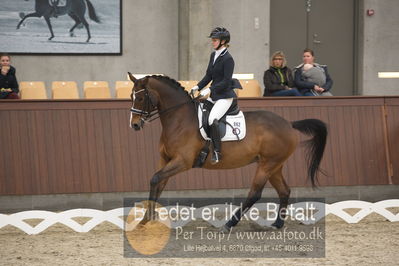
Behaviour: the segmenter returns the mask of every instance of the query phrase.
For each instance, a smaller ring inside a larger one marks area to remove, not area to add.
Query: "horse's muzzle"
[[[144,122],[145,122],[142,118],[139,122],[135,123],[132,124],[132,128],[136,131],[140,131],[139,130],[144,127]]]
[[[142,128],[141,127],[138,123],[134,123],[133,125],[133,129],[136,131],[138,131]]]

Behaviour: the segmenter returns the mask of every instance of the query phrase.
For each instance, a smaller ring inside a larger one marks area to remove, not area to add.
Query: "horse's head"
[[[132,90],[131,99],[132,103],[130,119],[130,127],[136,129],[134,130],[139,130],[143,127],[145,122],[151,117],[153,112],[157,110],[158,98],[156,95],[156,92],[149,87],[149,77],[145,77],[141,79],[136,79],[130,72],[128,73],[129,79],[135,84]]]

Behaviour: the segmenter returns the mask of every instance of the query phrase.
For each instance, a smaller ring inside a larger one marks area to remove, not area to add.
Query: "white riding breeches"
[[[214,103],[214,105],[210,113],[208,121],[209,125],[212,125],[214,120],[216,119],[218,120],[222,118],[228,110],[230,107],[233,101],[233,98],[224,99],[220,99],[215,102],[209,97],[208,100],[209,101],[213,103]]]

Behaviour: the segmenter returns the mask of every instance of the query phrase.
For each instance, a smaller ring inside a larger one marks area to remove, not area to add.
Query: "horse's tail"
[[[307,141],[307,153],[306,157],[308,164],[308,177],[310,178],[313,187],[316,187],[317,176],[317,172],[320,171],[319,167],[322,159],[326,143],[328,133],[326,125],[323,121],[316,119],[307,119],[303,120],[297,121],[292,122],[292,126],[299,131],[304,134],[313,137]]]
[[[88,0],[86,0],[88,8],[88,11],[90,19],[98,23],[100,23],[101,22],[96,13],[94,7],[90,1]]]

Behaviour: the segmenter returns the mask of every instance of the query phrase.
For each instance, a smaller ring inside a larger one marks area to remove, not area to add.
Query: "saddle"
[[[244,138],[246,133],[246,129],[245,120],[243,112],[239,109],[236,98],[234,99],[232,105],[223,117],[219,121],[219,130],[222,142],[225,141],[235,141],[240,140]],[[214,104],[209,101],[205,100],[200,102],[198,106],[198,113],[199,129],[203,138],[206,140],[211,140],[210,135],[210,127],[208,121],[209,116],[212,108]]]
[[[48,1],[50,6],[63,7],[65,7],[67,3],[67,0],[63,0],[55,1],[50,0]]]
[[[243,112],[239,109],[236,98],[234,99],[232,105],[223,117],[219,121],[219,129],[221,140],[222,142],[231,141],[237,141],[241,140],[245,138],[246,132],[246,127],[245,118]],[[205,100],[200,102],[196,102],[196,106],[198,113],[199,128],[201,135],[206,142],[205,146],[201,150],[193,167],[202,167],[205,162],[209,152],[209,148],[211,140],[210,135],[210,126],[208,122],[209,115],[212,108],[214,104],[209,101]]]

